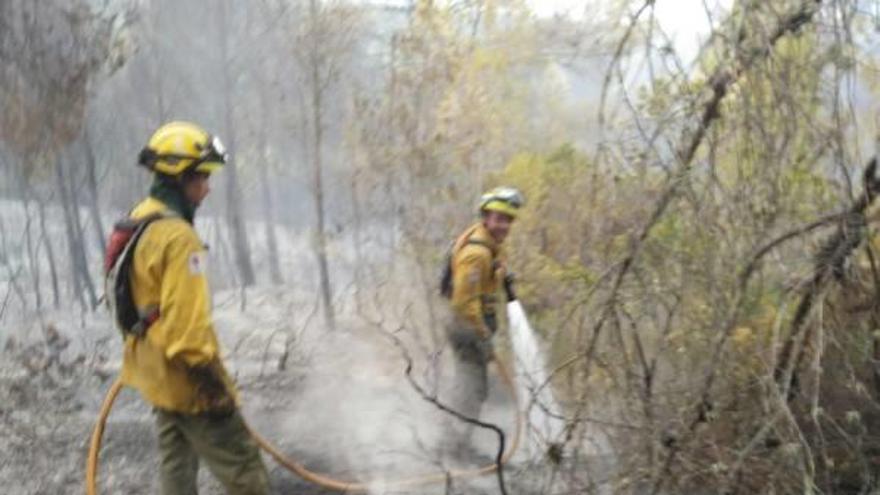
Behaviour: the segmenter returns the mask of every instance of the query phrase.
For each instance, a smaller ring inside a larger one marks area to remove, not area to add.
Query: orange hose
[[[108,415],[123,385],[119,378],[112,385],[106,394],[99,413],[98,418],[91,436],[90,447],[87,459],[86,478],[86,489],[87,495],[97,495],[96,485],[98,458],[104,429]]]
[[[331,490],[349,493],[364,493],[378,485],[389,488],[400,489],[445,482],[450,478],[473,478],[493,473],[500,467],[495,463],[477,468],[466,470],[451,470],[447,472],[427,474],[398,480],[365,482],[339,480],[326,475],[314,472],[287,456],[271,443],[247,426],[248,430],[262,449],[288,470],[309,482]],[[87,495],[97,495],[96,483],[98,459],[105,423],[114,402],[122,386],[121,381],[117,379],[110,388],[104,400],[92,435],[87,465],[86,480]],[[515,384],[509,370],[496,358],[498,372],[507,387],[516,406],[516,428],[514,436],[501,460],[501,464],[507,463],[518,447],[522,431],[522,413],[519,407]]]

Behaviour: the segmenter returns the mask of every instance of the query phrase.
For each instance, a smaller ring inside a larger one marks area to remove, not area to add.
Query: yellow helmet
[[[479,208],[480,212],[493,211],[499,212],[510,216],[516,218],[518,211],[525,203],[525,199],[517,188],[506,186],[499,186],[485,193],[481,196]]]
[[[197,125],[189,122],[175,121],[163,125],[153,134],[145,148],[141,151],[138,163],[154,172],[170,176],[180,176],[188,172],[212,173],[222,167],[226,162],[228,158],[225,148],[219,138],[210,134]]]

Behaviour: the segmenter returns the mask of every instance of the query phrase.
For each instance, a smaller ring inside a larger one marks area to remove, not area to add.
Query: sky
[[[685,62],[690,62],[697,55],[700,43],[706,39],[711,29],[706,13],[706,5],[713,14],[716,24],[721,17],[717,14],[728,11],[734,0],[656,0],[654,11],[658,24],[672,37],[676,50]],[[603,12],[603,4],[607,5],[609,2],[601,0],[526,0],[536,15],[544,17],[559,14],[581,19],[585,12]],[[642,2],[633,2],[633,12],[642,5]]]
[[[710,25],[706,15],[706,6],[716,15],[729,9],[734,0],[656,0],[654,10],[658,23],[673,39],[676,50],[685,62],[691,62],[698,52],[700,43],[705,40],[710,30]],[[594,15],[608,10],[611,3],[619,3],[606,0],[525,0],[535,14],[541,17],[548,17],[559,14],[579,19],[587,12]],[[410,4],[411,0],[359,0],[375,3],[404,6]],[[641,6],[642,2],[633,0],[633,12]],[[715,18],[716,24],[720,16]]]

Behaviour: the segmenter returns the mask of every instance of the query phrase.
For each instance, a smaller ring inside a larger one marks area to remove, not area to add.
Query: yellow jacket
[[[145,230],[135,249],[132,270],[132,295],[136,306],[144,315],[157,306],[160,312],[159,319],[149,327],[144,337],[138,338],[130,335],[125,338],[121,378],[125,384],[138,390],[147,402],[161,409],[189,414],[197,414],[210,410],[209,402],[197,392],[196,386],[187,369],[196,366],[211,366],[234,397],[236,391],[220,360],[218,341],[213,328],[209,289],[205,274],[205,248],[191,225],[179,216],[155,220]],[[157,212],[170,212],[167,206],[155,198],[149,197],[137,206],[131,214],[132,218],[141,218]]]
[[[503,266],[504,254],[501,247],[492,237],[481,221],[466,230],[456,241],[453,247],[452,268],[453,283],[451,301],[452,308],[458,323],[471,327],[483,338],[491,337],[492,332],[484,319],[488,315],[494,316],[496,312],[497,292],[503,279]]]

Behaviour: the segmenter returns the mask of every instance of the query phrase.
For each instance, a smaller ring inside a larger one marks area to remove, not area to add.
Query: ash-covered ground
[[[296,460],[315,471],[341,479],[376,482],[371,493],[499,493],[497,479],[492,475],[473,480],[452,480],[449,484],[397,490],[383,483],[397,479],[440,472],[453,467],[443,460],[438,448],[450,419],[433,405],[423,400],[406,380],[401,350],[378,327],[355,320],[342,320],[334,333],[320,327],[310,304],[291,295],[257,291],[250,295],[244,311],[235,293],[217,296],[215,324],[226,351],[226,360],[239,385],[245,417],[251,425]],[[46,314],[41,320],[21,321],[6,334],[0,367],[0,425],[4,446],[0,451],[0,480],[7,495],[83,493],[88,440],[103,397],[119,369],[120,340],[102,311],[85,315]],[[151,410],[133,390],[123,390],[108,420],[98,472],[100,494],[158,494],[156,443]],[[431,393],[442,393],[449,356],[421,351],[427,347],[406,330],[397,333],[417,361],[413,374]],[[513,434],[516,410],[507,388],[493,375],[491,396],[482,416]],[[298,479],[265,454],[275,494],[314,494],[333,493]],[[508,493],[537,493],[535,472],[542,466],[519,457],[506,469]],[[497,437],[489,431],[475,433],[473,465],[491,463],[497,449]],[[225,493],[205,468],[201,470],[201,494]]]

